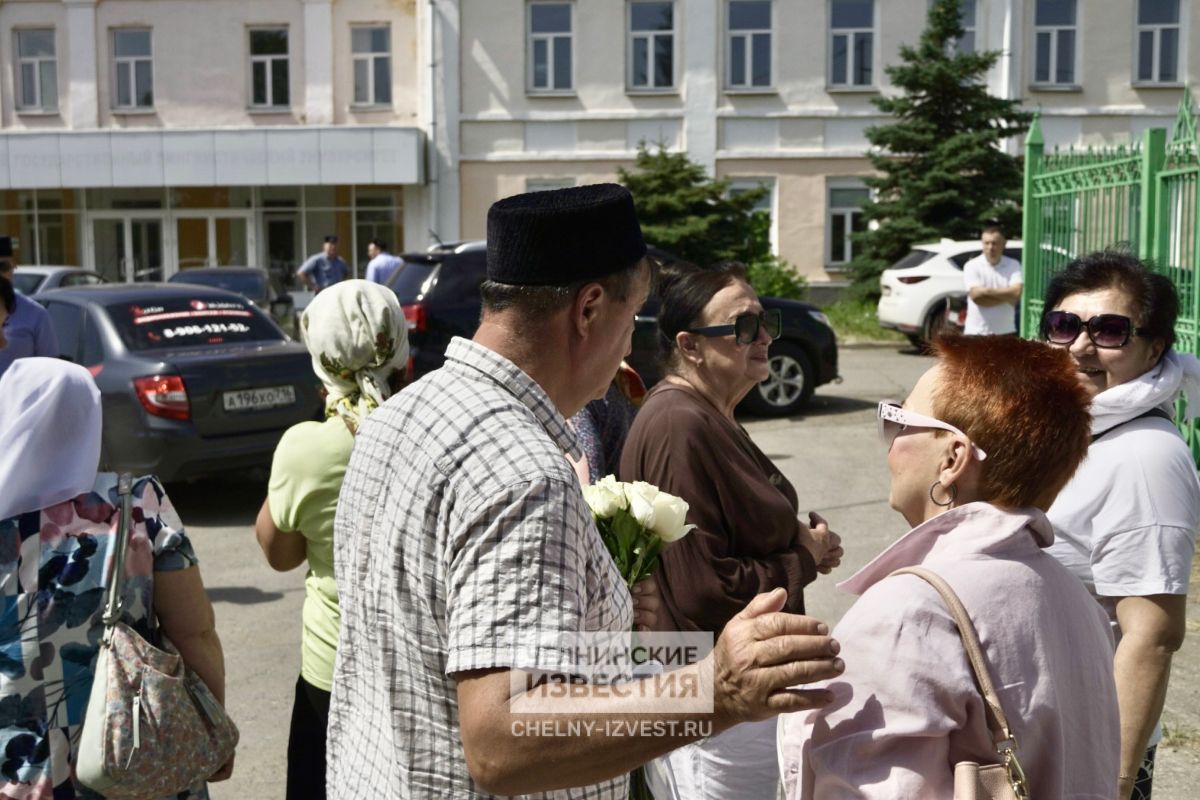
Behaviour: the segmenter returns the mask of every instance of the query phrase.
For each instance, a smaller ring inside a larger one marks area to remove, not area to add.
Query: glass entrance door
[[[163,246],[163,219],[156,217],[125,216],[121,217],[104,217],[93,219],[93,268],[107,279],[116,282],[143,281],[160,281],[164,279]]]
[[[175,228],[177,251],[177,265],[180,270],[199,267],[232,266],[254,266],[249,259],[251,251],[249,215],[211,214],[186,216],[176,215]]]

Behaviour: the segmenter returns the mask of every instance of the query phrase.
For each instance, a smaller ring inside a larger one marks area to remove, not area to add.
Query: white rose
[[[695,526],[685,524],[689,504],[680,498],[665,492],[659,491],[653,500],[654,522],[651,529],[665,542],[670,543],[682,538]]]
[[[610,474],[595,484],[583,487],[583,496],[589,507],[595,516],[601,518],[610,518],[615,515],[617,511],[627,508],[628,504],[623,486]]]
[[[624,484],[624,493],[628,500],[630,513],[638,523],[647,529],[653,530],[655,523],[655,509],[654,502],[659,493],[658,488],[651,484],[641,481]]]

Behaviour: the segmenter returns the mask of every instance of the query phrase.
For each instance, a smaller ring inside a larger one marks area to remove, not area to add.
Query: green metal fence
[[[1109,246],[1125,246],[1172,278],[1179,292],[1181,305],[1176,346],[1180,352],[1199,353],[1200,285],[1195,276],[1200,264],[1200,150],[1189,90],[1184,93],[1170,138],[1165,129],[1147,129],[1140,141],[1129,146],[1067,149],[1046,154],[1039,121],[1035,118],[1026,140],[1023,243],[1023,266],[1025,286],[1021,304],[1022,335],[1037,333],[1046,287],[1053,274],[1078,255]],[[1200,432],[1193,423],[1185,430],[1194,454],[1200,457]]]

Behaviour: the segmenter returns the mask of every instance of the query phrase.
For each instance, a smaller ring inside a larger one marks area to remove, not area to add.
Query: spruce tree
[[[864,219],[871,228],[854,235],[856,255],[851,267],[859,291],[875,295],[879,273],[905,254],[913,244],[942,238],[967,239],[976,237],[985,223],[1000,222],[1010,233],[1019,230],[1022,183],[1021,160],[1002,151],[1001,141],[1026,131],[1033,115],[1021,110],[1018,101],[990,96],[984,82],[987,71],[997,62],[1000,52],[957,52],[956,42],[964,34],[959,0],[934,0],[929,12],[927,25],[917,46],[902,46],[899,63],[886,68],[889,79],[903,94],[874,98],[873,103],[896,121],[867,129],[866,136],[874,147],[868,157],[880,174],[865,180],[875,197],[864,205]]]
[[[711,179],[702,166],[690,160],[685,152],[668,152],[661,144],[652,150],[643,143],[639,146],[634,170],[619,168],[619,181],[631,191],[645,240],[685,260],[704,265],[730,259],[749,264],[762,261],[770,256],[768,238],[761,233],[762,225],[756,223],[754,206],[766,192],[766,187],[730,195],[728,181]]]

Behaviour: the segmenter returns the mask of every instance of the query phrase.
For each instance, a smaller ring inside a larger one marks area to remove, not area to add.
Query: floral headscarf
[[[301,322],[305,343],[312,356],[314,370],[327,391],[326,417],[340,416],[355,434],[362,420],[386,400],[390,393],[388,381],[393,371],[406,367],[409,351],[406,322],[397,297],[389,288],[363,280],[347,280],[332,285],[316,295],[304,312]]]

